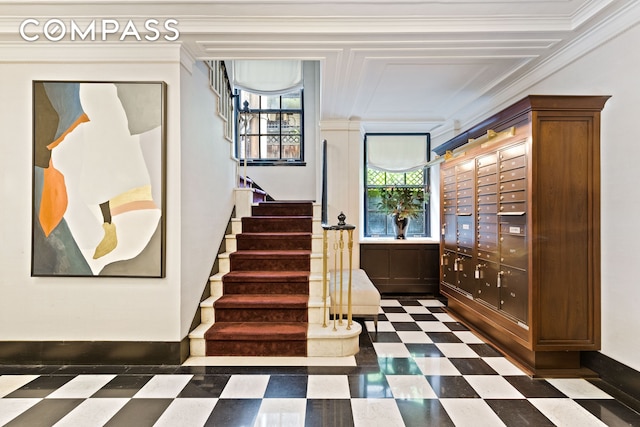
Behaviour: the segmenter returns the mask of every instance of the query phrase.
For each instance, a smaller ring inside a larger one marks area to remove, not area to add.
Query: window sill
[[[306,162],[302,161],[294,161],[280,160],[270,161],[266,160],[264,161],[251,161],[247,162],[247,167],[260,166],[306,166]],[[242,160],[240,162],[242,165]]]
[[[440,243],[439,239],[428,237],[409,237],[405,239],[396,239],[392,237],[364,237],[360,239],[360,243],[369,243],[374,244],[378,243],[383,244],[413,244],[417,243],[432,244],[438,244]]]

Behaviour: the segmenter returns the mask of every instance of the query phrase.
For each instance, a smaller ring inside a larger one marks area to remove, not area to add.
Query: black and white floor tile
[[[361,335],[361,351],[354,357],[341,360],[258,359],[253,366],[244,359],[230,358],[213,363],[192,361],[181,366],[0,366],[0,426],[72,426],[171,426],[261,427],[308,426],[416,427],[431,426],[640,426],[638,408],[616,390],[598,380],[570,379],[532,379],[450,316],[437,299],[403,298],[383,299],[377,334],[371,321],[364,321],[367,333]]]

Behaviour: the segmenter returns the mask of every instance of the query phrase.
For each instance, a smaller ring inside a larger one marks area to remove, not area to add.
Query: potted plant
[[[396,239],[405,239],[405,231],[407,230],[410,218],[416,218],[420,212],[424,209],[425,198],[428,198],[428,193],[419,188],[411,187],[392,186],[380,188],[380,201],[378,204],[378,209],[392,216]]]

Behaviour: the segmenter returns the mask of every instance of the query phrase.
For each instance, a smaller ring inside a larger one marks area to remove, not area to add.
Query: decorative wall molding
[[[320,121],[319,125],[321,132],[330,131],[360,131],[360,121],[340,120],[328,120],[326,121]]]
[[[558,51],[545,58],[533,67],[502,81],[499,87],[494,90],[490,101],[471,103],[461,110],[455,118],[460,122],[463,128],[478,122],[484,118],[492,115],[519,99],[529,88],[619,35],[640,21],[640,2],[633,2],[626,3],[591,30],[583,33],[570,43],[563,44]],[[434,147],[443,141],[436,135]]]
[[[16,43],[22,48],[0,61],[54,62],[60,57],[56,51],[70,47],[70,42],[52,43],[42,39],[32,43],[22,42],[17,32],[21,21],[30,16],[85,22],[102,17],[123,21],[130,19],[139,26],[150,13],[158,19],[177,19],[180,38],[174,43],[197,60],[269,59],[273,58],[315,60],[322,62],[320,120],[357,120],[381,123],[424,123],[437,133],[448,120],[474,124],[482,115],[498,111],[539,81],[640,21],[640,2],[624,0],[582,0],[543,2],[528,0],[495,0],[483,2],[401,0],[397,1],[331,0],[257,0],[117,1],[95,0],[81,4],[72,0],[34,0],[21,2],[0,0],[4,13],[0,20],[0,43]],[[122,42],[79,42],[72,46],[90,47],[82,56],[84,61],[116,60],[129,61],[176,60],[155,55],[159,42]],[[140,55],[117,50],[123,46],[138,46]],[[366,3],[365,13],[355,13]]]
[[[181,45],[171,43],[159,44],[145,44],[111,43],[99,42],[100,49],[93,43],[82,44],[74,43],[31,43],[23,42],[0,42],[0,63],[60,63],[64,62],[81,63],[101,63],[108,62],[131,63],[177,63],[182,60]]]
[[[195,65],[196,59],[188,49],[184,48],[184,46],[181,46],[180,53],[180,62],[183,67],[190,73],[188,74],[192,74],[193,70],[193,66]]]

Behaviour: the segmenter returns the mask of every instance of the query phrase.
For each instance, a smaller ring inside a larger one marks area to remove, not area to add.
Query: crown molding
[[[180,64],[191,74],[192,74],[195,63],[197,59],[195,57],[184,45],[181,45],[180,54]]]
[[[587,21],[612,4],[615,0],[592,0],[594,1],[587,2],[571,17],[573,24],[573,28],[576,29],[587,22]]]
[[[503,101],[500,107],[512,101],[526,91],[530,87],[596,49],[640,22],[640,2],[635,1],[630,3],[599,23],[593,28],[579,36],[543,60],[530,72],[510,85],[502,87],[501,91],[495,95],[495,99]]]
[[[158,43],[154,44],[105,42],[82,43],[62,42],[31,43],[23,41],[21,42],[0,42],[0,63],[57,63],[61,62],[96,63],[114,62],[127,63],[178,63],[181,59],[181,43]],[[97,44],[100,48],[96,49]]]
[[[319,127],[321,132],[336,131],[359,131],[361,127],[361,122],[358,120],[339,120],[341,119],[334,120],[328,119],[330,120],[323,120],[319,122]]]
[[[485,16],[441,16],[437,17],[417,16],[288,16],[284,26],[282,16],[188,16],[160,14],[152,14],[157,20],[173,18],[178,21],[177,27],[183,35],[195,34],[199,35],[266,34],[360,34],[381,34],[396,33],[405,34],[462,33],[529,32],[570,31],[574,25],[570,17],[555,17],[517,16],[507,17]],[[122,22],[130,20],[137,24],[143,23],[146,18],[119,13],[107,16],[66,15],[62,14],[53,16],[37,14],[29,17],[44,21],[55,18],[65,21],[73,20],[80,24],[101,19],[115,19]],[[6,16],[0,17],[0,34],[18,34],[19,25],[28,17],[23,16]]]
[[[458,125],[456,133],[500,111],[527,94],[531,87],[621,34],[640,22],[640,1],[628,2],[592,28],[584,31],[572,41],[561,47],[548,57],[532,64],[532,68],[510,82],[505,80],[493,88],[497,91],[489,91],[472,103],[458,111],[450,120],[454,120]],[[447,133],[446,125],[438,130],[438,135]],[[436,140],[440,139],[436,135]]]
[[[573,23],[570,17],[552,17],[519,16],[507,17],[485,16],[326,16],[288,16],[284,26],[282,16],[248,16],[221,16],[177,17],[181,34],[249,34],[253,33],[268,34],[292,34],[296,33],[309,34],[377,34],[398,33],[403,34],[462,33],[523,32],[571,31]]]
[[[379,120],[366,120],[361,123],[361,127],[365,133],[374,133],[378,132],[383,133],[431,133],[440,127],[445,123],[444,120],[418,121],[399,121],[395,120],[391,121]]]

